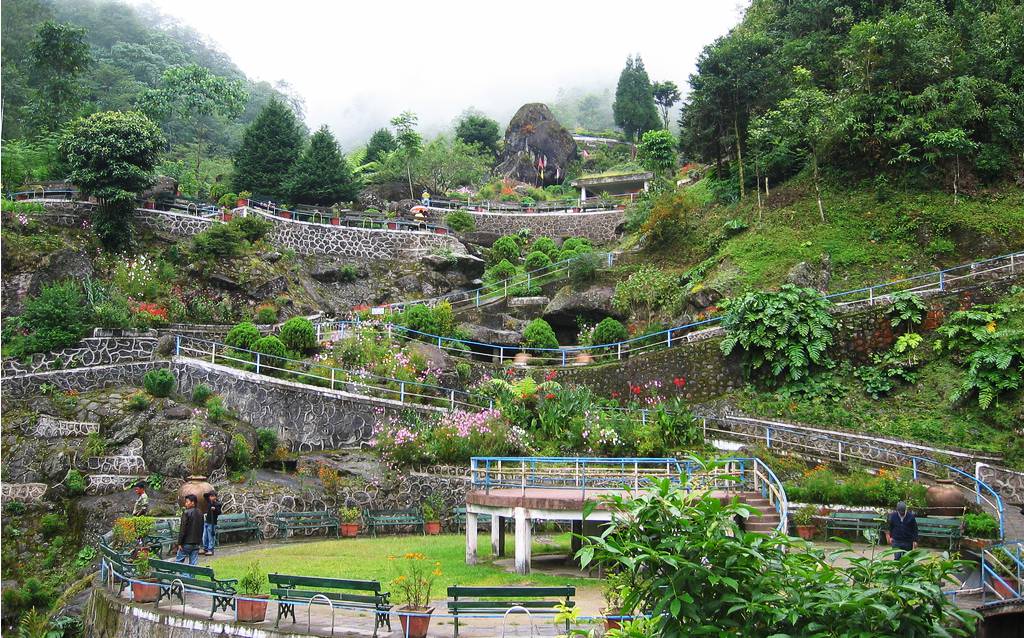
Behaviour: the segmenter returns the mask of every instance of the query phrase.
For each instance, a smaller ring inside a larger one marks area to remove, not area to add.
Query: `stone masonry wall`
[[[157,344],[157,337],[124,336],[126,337],[92,337],[84,339],[75,345],[55,352],[34,354],[26,363],[15,359],[5,359],[2,364],[3,376],[27,374],[59,369],[84,367],[150,360]]]
[[[1006,504],[1020,506],[1024,505],[1024,473],[985,464],[980,464],[977,468],[979,478],[984,481],[998,491]]]
[[[19,398],[26,397],[39,392],[39,387],[43,384],[51,384],[61,391],[75,390],[79,392],[87,392],[107,388],[123,386],[141,386],[143,375],[150,370],[162,366],[162,363],[154,361],[141,361],[143,362],[122,363],[41,372],[22,375],[5,377],[2,382],[2,392],[4,397]]]
[[[477,232],[505,235],[516,233],[525,228],[529,229],[533,237],[544,236],[555,238],[584,237],[596,243],[610,242],[616,239],[625,218],[625,210],[616,209],[609,211],[573,213],[505,213],[499,212],[465,211],[475,219]],[[430,220],[441,224],[448,211],[431,211]]]

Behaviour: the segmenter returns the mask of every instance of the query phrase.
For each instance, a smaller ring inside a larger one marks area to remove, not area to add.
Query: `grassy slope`
[[[442,574],[434,584],[434,598],[441,597],[449,585],[571,585],[595,587],[598,583],[592,579],[571,578],[535,573],[523,577],[491,564],[490,544],[486,536],[481,534],[478,549],[480,564],[473,566],[465,565],[465,536],[460,534],[445,534],[438,536],[388,536],[377,538],[364,537],[316,542],[299,542],[225,556],[215,557],[211,564],[220,578],[240,578],[251,561],[258,560],[265,573],[286,573],[341,578],[378,580],[386,584],[398,575],[390,556],[402,557],[407,552],[421,552],[431,561],[440,561]],[[569,534],[563,533],[542,542],[535,537],[532,553],[568,552]]]

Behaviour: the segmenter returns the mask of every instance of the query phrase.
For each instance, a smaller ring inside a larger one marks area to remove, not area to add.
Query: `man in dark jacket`
[[[217,521],[222,509],[217,493],[212,491],[203,495],[207,502],[207,511],[205,517],[205,521],[202,542],[203,548],[202,555],[213,555],[216,542],[216,537]]]
[[[184,563],[187,558],[189,565],[196,565],[203,536],[203,516],[197,507],[197,499],[195,495],[190,494],[185,496],[185,509],[181,517],[177,551],[175,562]]]
[[[905,552],[916,548],[918,539],[918,527],[914,513],[908,510],[905,502],[901,501],[896,505],[896,510],[889,515],[888,524],[888,530],[889,544],[894,548],[901,550],[895,553],[894,559],[899,560]]]

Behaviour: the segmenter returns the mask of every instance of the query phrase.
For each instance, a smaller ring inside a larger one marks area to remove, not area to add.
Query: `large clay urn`
[[[929,486],[925,496],[929,514],[936,516],[962,516],[967,503],[967,499],[960,488],[956,486],[952,479],[936,479],[936,484]]]
[[[178,491],[178,503],[184,508],[184,500],[186,495],[191,494],[195,495],[197,499],[197,506],[201,512],[206,513],[207,507],[207,503],[204,497],[206,493],[214,491],[214,487],[207,481],[207,477],[203,476],[188,476]]]
[[[524,367],[528,366],[532,356],[528,353],[520,351],[515,355],[513,360],[513,364],[518,367]]]

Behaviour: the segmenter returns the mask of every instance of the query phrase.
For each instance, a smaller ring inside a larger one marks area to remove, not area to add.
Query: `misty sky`
[[[404,110],[415,110],[426,133],[447,127],[466,107],[474,107],[505,123],[522,103],[553,100],[559,88],[613,86],[628,54],[641,53],[652,80],[673,80],[683,88],[701,49],[740,20],[741,5],[736,2],[597,1],[555,0],[400,2],[392,0],[331,1],[297,0],[148,0],[162,12],[175,17],[212,39],[251,79],[288,82],[306,101],[306,122],[313,130],[326,122],[347,149],[364,143],[369,131],[386,124],[392,116]]]

